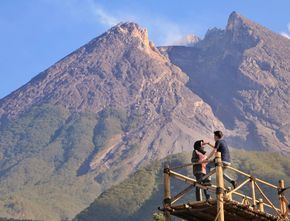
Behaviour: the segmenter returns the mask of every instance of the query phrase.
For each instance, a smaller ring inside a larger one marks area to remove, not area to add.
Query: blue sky
[[[157,45],[167,45],[188,34],[194,34],[203,37],[208,29],[214,27],[224,28],[230,13],[236,11],[278,33],[282,33],[289,38],[290,32],[290,0],[284,0],[188,0],[82,0],[0,0],[0,7],[0,98],[4,97],[24,84],[32,78],[68,54],[102,33],[115,24],[122,21],[134,21],[148,29],[150,39]]]

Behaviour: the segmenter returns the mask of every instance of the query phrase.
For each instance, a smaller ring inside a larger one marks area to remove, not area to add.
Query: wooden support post
[[[261,198],[257,201],[259,201],[258,204],[258,209],[260,212],[264,212],[264,206],[263,199]]]
[[[232,193],[231,192],[232,188],[230,187],[228,187],[227,190],[228,194],[226,194],[228,200],[232,201]]]
[[[222,166],[221,153],[219,152],[217,152],[215,156],[216,177],[217,187],[216,191],[217,205],[217,211],[218,217],[217,221],[224,221],[224,195],[223,197],[224,191],[224,187],[223,170]]]
[[[170,181],[169,166],[170,165],[166,164],[164,166],[164,197],[163,201],[164,213],[165,221],[169,221],[171,220],[169,211],[167,210],[165,210],[171,206],[171,200],[170,185]]]
[[[251,182],[252,196],[252,205],[255,210],[256,204],[256,200],[255,185],[255,180],[252,176],[251,178]]]
[[[284,195],[283,191],[285,187],[285,185],[284,180],[279,180],[279,187],[278,192],[280,204],[280,209],[283,216],[285,214],[287,210],[287,206],[285,201],[283,197]]]

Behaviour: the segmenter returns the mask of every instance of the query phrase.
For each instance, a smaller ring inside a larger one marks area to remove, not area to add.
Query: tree
[[[153,220],[158,221],[165,221],[164,215],[161,213],[154,213],[153,216]]]

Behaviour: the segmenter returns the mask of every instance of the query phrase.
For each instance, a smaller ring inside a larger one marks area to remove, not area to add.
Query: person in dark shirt
[[[229,166],[231,165],[231,159],[229,150],[228,146],[226,142],[223,138],[223,134],[222,131],[215,131],[214,134],[215,145],[213,145],[209,142],[205,142],[205,144],[208,144],[211,148],[212,146],[213,150],[209,155],[206,159],[210,159],[216,152],[221,152],[221,156],[224,170]],[[225,173],[224,174],[224,178],[233,185],[234,189],[236,186],[236,181],[234,180],[229,176]],[[211,162],[207,164],[207,171],[209,172],[211,168],[213,168],[215,167],[214,162]]]
[[[191,161],[193,164],[193,174],[196,178],[197,181],[200,182],[202,181],[202,177],[206,174],[206,167],[207,163],[206,160],[207,156],[206,155],[205,156],[206,152],[203,145],[204,145],[203,140],[199,140],[194,143],[194,149],[192,153],[192,157]],[[201,201],[202,200],[202,196],[201,189],[198,187],[196,187],[196,199],[197,201]],[[204,190],[204,194],[206,198],[206,200],[209,200],[210,199],[210,195],[208,194],[207,190]]]

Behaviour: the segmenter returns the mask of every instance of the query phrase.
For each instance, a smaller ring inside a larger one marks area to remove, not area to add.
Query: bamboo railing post
[[[228,186],[227,191],[229,194],[226,195],[228,200],[232,201],[233,197],[232,199],[232,193],[231,192],[232,188],[230,186],[229,188]]]
[[[256,200],[255,185],[255,178],[253,177],[251,177],[251,181],[249,182],[251,182],[252,196],[252,205],[254,209],[256,206]]]
[[[217,186],[216,190],[217,206],[217,211],[218,217],[217,221],[224,221],[224,195],[223,197],[224,191],[224,187],[223,170],[222,166],[221,153],[219,152],[217,152],[215,156],[216,177]]]
[[[282,215],[284,215],[285,214],[287,210],[287,206],[285,201],[284,200],[284,195],[283,191],[285,187],[285,185],[284,180],[279,180],[279,187],[278,192],[280,204],[280,207]]]
[[[169,166],[170,165],[166,164],[164,166],[164,197],[163,201],[164,213],[165,221],[169,221],[171,220],[169,211],[167,210],[166,209],[171,206],[171,198],[170,185],[170,181]]]
[[[264,206],[263,199],[261,198],[257,201],[259,201],[258,204],[258,209],[260,212],[264,212]]]

